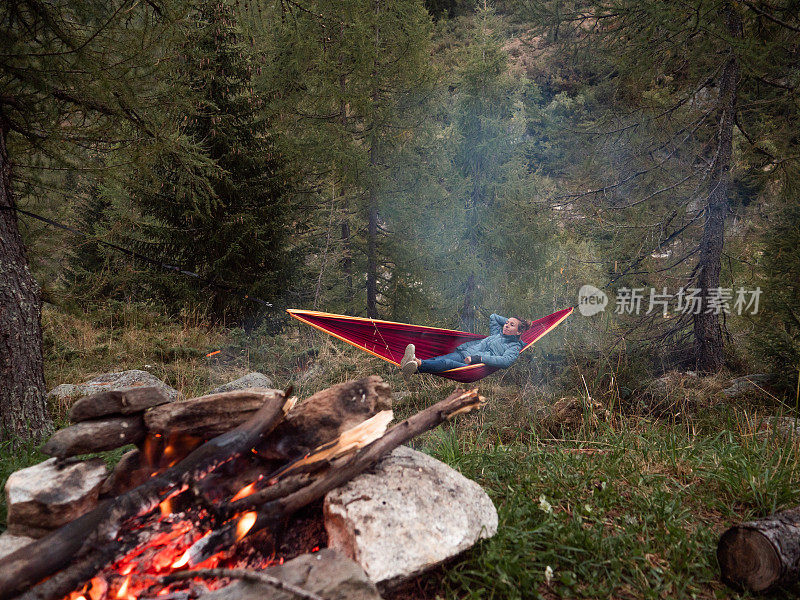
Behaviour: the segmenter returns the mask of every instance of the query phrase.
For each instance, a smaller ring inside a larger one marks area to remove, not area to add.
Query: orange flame
[[[160,511],[162,516],[166,517],[172,513],[172,505],[171,498],[167,498],[159,504]]]
[[[251,511],[244,514],[237,524],[237,534],[236,541],[240,540],[248,533],[255,523],[257,518],[257,512]]]
[[[207,354],[206,357],[210,357],[220,353],[221,351],[222,350],[218,350]]]
[[[132,577],[129,573],[122,585],[119,589],[116,595],[116,598],[125,600],[127,597],[127,591]]]
[[[179,559],[172,564],[172,568],[175,569],[180,568],[184,566],[189,563],[190,557],[190,550],[187,550],[180,559]]]
[[[257,482],[253,482],[239,490],[231,500],[233,502],[242,498],[246,497],[250,495],[255,491],[255,487]]]
[[[90,582],[90,586],[88,592],[89,596],[91,600],[100,600],[105,597],[108,585],[106,581],[98,577],[94,577]]]

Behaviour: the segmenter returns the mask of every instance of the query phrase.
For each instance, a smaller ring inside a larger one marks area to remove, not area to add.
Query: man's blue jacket
[[[508,320],[507,318],[493,313],[490,317],[490,336],[485,338],[464,343],[456,349],[463,357],[479,355],[482,362],[488,366],[500,368],[507,368],[516,360],[524,345],[519,336],[510,336],[502,334],[502,327]]]

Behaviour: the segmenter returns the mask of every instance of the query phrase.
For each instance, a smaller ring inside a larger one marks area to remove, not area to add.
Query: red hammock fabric
[[[483,335],[431,327],[414,325],[367,318],[346,316],[308,310],[288,309],[288,313],[293,317],[324,332],[398,366],[408,343],[415,344],[417,358],[424,359],[431,358],[449,353],[464,342],[487,337]],[[521,337],[525,350],[553,329],[572,313],[573,308],[567,308],[532,322],[531,326]],[[471,383],[489,375],[498,369],[481,363],[441,372],[436,375],[464,383]]]

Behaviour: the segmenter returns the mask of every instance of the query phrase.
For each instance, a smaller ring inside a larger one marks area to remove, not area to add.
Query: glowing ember
[[[127,597],[128,586],[129,586],[131,579],[130,573],[126,578],[116,594],[116,598],[125,600]]]
[[[252,511],[244,514],[237,524],[237,534],[236,541],[240,540],[248,533],[255,523],[257,518],[257,513]]]
[[[233,502],[242,498],[246,497],[250,495],[255,491],[255,487],[257,482],[253,482],[239,490],[230,501]]]
[[[189,561],[191,557],[191,553],[188,549],[180,559],[172,564],[172,568],[175,569],[181,568],[186,565]]]
[[[159,508],[162,515],[166,517],[172,513],[172,505],[171,498],[167,498],[159,504]]]
[[[90,581],[88,593],[91,600],[100,600],[104,598],[107,591],[108,586],[107,582],[103,579],[99,577],[95,577]]]

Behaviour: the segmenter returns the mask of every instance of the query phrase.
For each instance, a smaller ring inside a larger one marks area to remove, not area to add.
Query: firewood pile
[[[0,599],[39,600],[93,600],[167,597],[191,598],[192,582],[208,577],[218,578],[212,588],[224,586],[230,576],[247,577],[230,569],[259,573],[274,560],[275,541],[292,515],[355,477],[403,443],[449,419],[482,406],[477,390],[459,391],[391,428],[391,390],[378,376],[332,386],[299,403],[289,390],[247,389],[173,402],[157,388],[143,387],[103,392],[78,400],[70,413],[72,425],[56,433],[42,448],[54,458],[41,466],[62,473],[80,464],[91,473],[88,498],[72,503],[59,516],[39,509],[32,494],[9,495],[9,531],[34,531],[40,538],[0,560]],[[118,448],[130,444],[136,445],[107,477],[97,460],[80,462],[76,456]],[[256,559],[251,555],[256,548],[263,550]],[[70,488],[69,476],[59,486]]]

